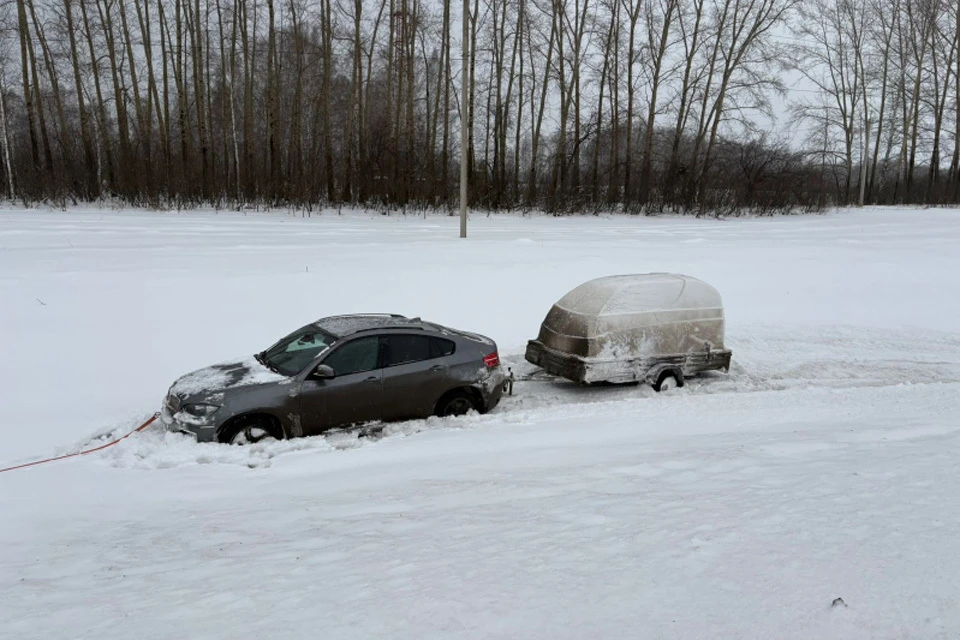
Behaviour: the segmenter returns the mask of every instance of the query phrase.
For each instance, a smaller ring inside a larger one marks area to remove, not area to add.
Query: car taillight
[[[498,353],[496,351],[492,353],[483,357],[483,362],[489,369],[500,365],[500,361]]]

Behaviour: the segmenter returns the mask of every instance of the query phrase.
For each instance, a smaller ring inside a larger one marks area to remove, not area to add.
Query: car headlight
[[[169,409],[171,413],[175,413],[180,410],[182,401],[178,396],[172,392],[169,392],[165,399],[166,406]]]
[[[201,404],[187,404],[183,406],[182,410],[189,414],[199,417],[207,417],[211,416],[221,408],[217,405]]]

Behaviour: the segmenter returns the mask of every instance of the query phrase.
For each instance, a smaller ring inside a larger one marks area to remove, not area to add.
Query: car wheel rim
[[[470,411],[473,407],[469,400],[463,397],[452,400],[447,407],[446,415],[457,416],[463,415]]]
[[[660,388],[660,392],[670,391],[678,387],[677,383],[676,378],[672,376],[668,376],[661,381]]]
[[[253,444],[261,441],[271,436],[267,430],[257,426],[248,426],[238,431],[234,436],[231,443],[238,445]]]

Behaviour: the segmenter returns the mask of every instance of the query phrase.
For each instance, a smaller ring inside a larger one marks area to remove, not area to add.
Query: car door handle
[[[368,383],[379,382],[381,378],[374,376],[365,379],[364,382]]]
[[[432,372],[442,371],[448,368],[444,365],[435,365],[430,368],[431,373]]]

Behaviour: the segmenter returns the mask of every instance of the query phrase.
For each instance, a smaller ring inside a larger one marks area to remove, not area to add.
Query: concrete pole
[[[870,121],[869,118],[866,118],[863,140],[863,151],[861,155],[861,174],[860,179],[859,202],[860,207],[864,206],[865,194],[865,188],[867,177],[867,166],[869,162]]]
[[[460,238],[467,238],[468,179],[468,129],[469,117],[468,110],[469,106],[468,101],[469,39],[469,13],[468,0],[462,0],[463,6],[462,29],[461,105],[461,146],[460,197]]]

